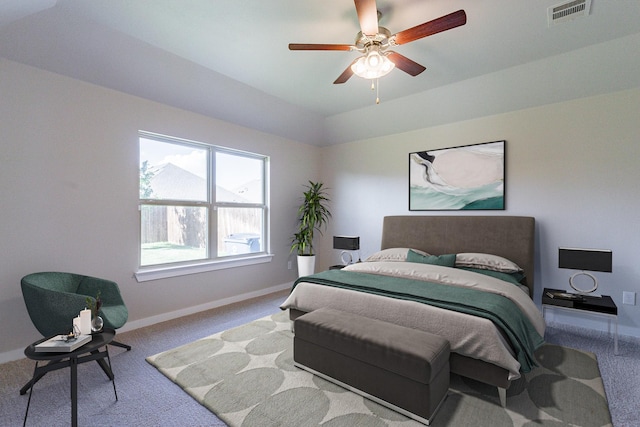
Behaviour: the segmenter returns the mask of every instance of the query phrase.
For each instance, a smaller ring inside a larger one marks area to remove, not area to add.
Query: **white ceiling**
[[[0,56],[15,61],[178,107],[267,131],[294,115],[300,127],[322,134],[320,122],[327,118],[372,106],[376,95],[369,90],[370,82],[354,76],[344,85],[331,84],[358,54],[354,52],[330,51],[288,51],[287,43],[352,43],[359,28],[353,0],[3,0],[0,4]],[[547,9],[563,0],[377,0],[382,15],[380,24],[395,33],[460,9],[466,10],[468,24],[393,49],[427,67],[426,71],[414,78],[397,69],[380,81],[380,98],[382,103],[640,32],[640,0],[592,0],[589,16],[551,27],[547,26]],[[322,144],[321,138],[308,137],[306,142]]]

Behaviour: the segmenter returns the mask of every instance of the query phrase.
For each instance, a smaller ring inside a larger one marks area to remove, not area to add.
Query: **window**
[[[139,138],[140,152],[140,267],[171,267],[209,263],[219,261],[241,259],[266,253],[268,214],[266,191],[268,157],[200,143],[146,133],[141,133]]]

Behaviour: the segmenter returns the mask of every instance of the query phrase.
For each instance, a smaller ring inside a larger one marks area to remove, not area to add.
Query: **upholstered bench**
[[[447,393],[449,386],[449,342],[437,335],[345,312],[324,308],[306,314],[296,319],[294,326],[294,365],[325,378],[428,425]]]

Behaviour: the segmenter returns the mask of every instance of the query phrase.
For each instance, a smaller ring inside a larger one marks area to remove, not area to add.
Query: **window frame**
[[[141,198],[138,186],[138,258],[137,262],[138,268],[133,275],[138,282],[185,275],[270,262],[274,256],[270,252],[269,168],[270,162],[269,156],[236,149],[143,131],[138,131],[138,147],[141,139],[145,139],[207,150],[207,201],[168,199],[149,199]],[[141,266],[142,258],[142,206],[206,207],[208,211],[207,219],[208,235],[208,242],[206,250],[206,258],[202,259]],[[262,203],[216,202],[216,153],[223,153],[262,161]],[[261,251],[234,255],[216,256],[219,251],[218,242],[218,217],[217,213],[219,208],[256,208],[262,210],[262,219]],[[140,158],[137,166],[140,168]]]

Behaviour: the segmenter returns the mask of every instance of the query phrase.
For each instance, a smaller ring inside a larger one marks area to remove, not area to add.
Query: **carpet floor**
[[[111,346],[110,351],[119,399],[115,401],[111,383],[97,365],[90,363],[79,366],[78,386],[79,390],[78,410],[79,426],[225,426],[224,422],[173,383],[147,362],[145,358],[213,334],[218,333],[274,313],[289,292],[286,291],[214,309],[120,334],[118,340],[134,346],[130,352]],[[604,382],[614,427],[637,427],[640,423],[640,386],[640,344],[634,340],[620,340],[620,355],[612,356],[613,340],[608,334],[558,325],[549,325],[546,337],[547,342],[585,350],[596,354]],[[70,424],[71,412],[68,370],[60,370],[46,375],[35,387],[27,422],[27,426],[66,426]],[[20,396],[18,391],[32,376],[34,363],[26,358],[0,365],[0,426],[22,426],[28,396]]]

